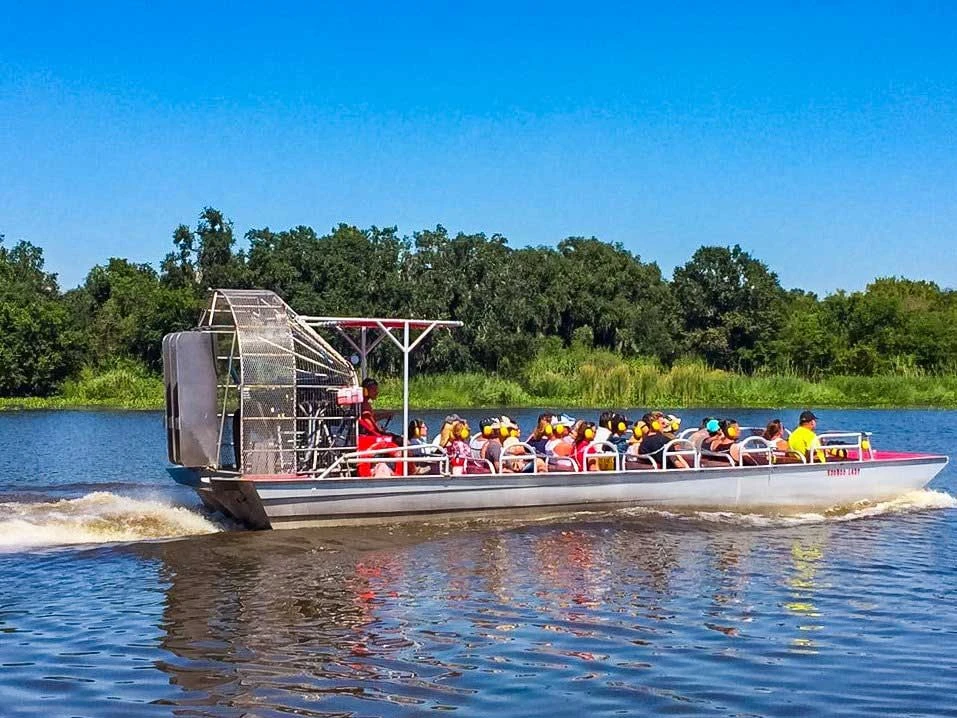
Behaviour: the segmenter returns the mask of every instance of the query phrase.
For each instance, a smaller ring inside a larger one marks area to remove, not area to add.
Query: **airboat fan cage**
[[[280,297],[268,290],[216,289],[197,328],[164,336],[163,351],[169,461],[188,468],[234,472],[242,476],[296,475],[349,475],[354,468],[336,459],[358,449],[358,422],[362,397],[355,368],[318,333],[334,329],[356,352],[356,361],[365,377],[368,356],[383,340],[390,340],[403,354],[403,426],[408,426],[409,355],[433,329],[459,327],[461,322],[441,320],[298,316]]]
[[[308,473],[320,470],[333,462],[332,453],[356,448],[357,405],[337,402],[339,389],[357,386],[357,376],[351,365],[313,329],[302,322],[281,298],[271,291],[222,289],[213,291],[210,304],[196,330],[170,335],[164,342],[164,372],[167,383],[167,414],[171,461],[187,466],[232,468],[241,473],[258,475]],[[206,399],[200,417],[190,403],[197,395],[209,397],[209,375],[215,375],[215,408]],[[198,443],[190,439],[195,432],[203,434],[202,450],[185,453],[178,447]],[[196,370],[205,363],[195,354],[205,350],[215,372]],[[210,441],[209,428],[215,416],[216,444]],[[207,341],[188,343],[185,337],[208,336]],[[196,352],[175,351],[180,346],[196,347]]]

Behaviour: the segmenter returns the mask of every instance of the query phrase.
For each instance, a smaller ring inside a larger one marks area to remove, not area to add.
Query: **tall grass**
[[[410,404],[425,409],[501,407],[536,407],[571,408],[614,407],[678,408],[694,406],[723,407],[934,407],[957,408],[957,373],[937,376],[916,372],[874,377],[834,376],[816,382],[788,373],[747,376],[714,369],[699,360],[684,360],[667,369],[649,359],[624,359],[610,352],[579,349],[544,353],[534,358],[521,374],[510,378],[480,373],[456,373],[414,376],[410,384]],[[84,369],[78,377],[65,383],[58,395],[50,398],[0,399],[0,409],[108,407],[134,409],[157,409],[163,406],[164,392],[161,378],[135,363],[120,363],[107,370]],[[401,380],[383,379],[378,405],[385,407],[402,406]]]
[[[161,377],[151,373],[143,366],[133,362],[120,362],[108,369],[98,371],[88,367],[83,369],[77,377],[65,382],[57,395],[48,398],[0,399],[0,409],[23,408],[27,409],[60,408],[84,408],[91,407],[133,409],[158,409],[164,406],[164,389]]]

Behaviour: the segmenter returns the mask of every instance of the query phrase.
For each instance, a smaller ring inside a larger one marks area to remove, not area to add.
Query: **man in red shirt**
[[[371,403],[378,397],[379,389],[377,380],[371,377],[366,377],[361,383],[364,400],[361,405],[358,424],[360,434],[376,436],[393,437],[391,433],[384,431],[378,424],[378,420],[391,418],[391,414],[376,415]]]

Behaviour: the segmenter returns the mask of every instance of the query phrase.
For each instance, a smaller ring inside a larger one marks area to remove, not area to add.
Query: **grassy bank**
[[[816,382],[795,375],[779,374],[748,376],[713,369],[701,362],[684,362],[667,369],[641,360],[628,361],[609,353],[587,352],[582,355],[536,359],[520,377],[508,379],[477,373],[436,375],[413,378],[410,388],[410,400],[413,405],[424,408],[533,407],[658,407],[679,408],[692,406],[721,407],[928,407],[957,408],[957,376],[834,376]],[[380,403],[392,407],[401,405],[401,382],[384,381]]]
[[[65,382],[57,396],[41,398],[0,398],[0,410],[31,409],[105,408],[118,409],[161,409],[164,404],[164,389],[162,379],[136,364],[121,364],[111,369],[98,372],[88,368],[83,370],[77,378]]]
[[[588,351],[569,351],[560,355],[536,358],[519,377],[505,378],[483,373],[456,373],[413,377],[410,387],[410,404],[423,409],[502,407],[646,407],[679,408],[693,406],[718,407],[928,407],[957,408],[957,376],[834,376],[816,382],[788,374],[746,376],[713,369],[700,362],[684,362],[667,369],[642,360],[624,360],[611,353]],[[103,372],[84,370],[79,377],[66,383],[58,395],[50,398],[0,399],[0,409],[86,408],[161,409],[164,401],[162,380],[137,365],[126,364]],[[401,380],[383,379],[379,406],[395,408],[401,406]]]

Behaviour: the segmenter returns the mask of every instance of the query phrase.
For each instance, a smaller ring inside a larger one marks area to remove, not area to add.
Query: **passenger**
[[[716,436],[719,431],[720,427],[718,419],[714,417],[708,416],[703,419],[698,430],[691,434],[689,440],[696,449],[700,451],[705,443],[709,443]]]
[[[716,453],[728,453],[737,464],[740,460],[740,445],[737,443],[740,436],[740,427],[738,423],[735,419],[726,419],[719,422],[719,432],[710,442],[710,444],[706,443],[705,446],[709,451]]]
[[[784,432],[782,423],[780,419],[773,419],[768,423],[762,437],[772,445],[774,450],[780,452],[786,452],[790,449],[788,441],[784,437]]]
[[[523,445],[519,438],[514,436],[508,436],[502,443],[502,450],[501,469],[502,473],[529,473],[545,471],[546,467],[544,459],[540,458],[531,458],[509,459],[505,457],[517,455],[528,457],[529,453],[528,447]]]
[[[460,474],[465,473],[467,467],[467,463],[472,457],[472,452],[468,442],[470,432],[467,423],[461,419],[452,423],[450,433],[450,440],[445,447],[450,460],[451,469],[453,474]]]
[[[580,425],[575,439],[573,451],[573,457],[580,471],[595,471],[599,468],[597,459],[588,460],[587,455],[596,452],[596,448],[592,444],[596,435],[596,427],[594,423],[582,421]]]
[[[493,418],[482,418],[479,423],[479,430],[470,442],[470,446],[472,453],[472,458],[479,459],[484,458],[485,445],[493,432],[493,425],[497,421]]]
[[[538,421],[536,427],[525,441],[535,450],[537,454],[544,455],[546,452],[546,446],[553,433],[552,420],[554,416],[550,413],[543,413],[538,417]]]
[[[490,426],[491,431],[486,442],[483,447],[481,458],[490,464],[494,473],[501,473],[501,459],[503,451],[503,440],[508,437],[509,433],[508,427],[502,425],[500,418],[495,418]]]
[[[573,469],[571,462],[567,460],[572,455],[574,447],[574,441],[571,436],[571,428],[575,422],[573,419],[563,414],[553,419],[553,429],[551,437],[546,444],[546,465],[548,470],[555,471],[568,471]]]
[[[623,453],[627,450],[629,442],[628,429],[628,420],[624,415],[617,413],[612,413],[610,421],[610,434],[607,440],[610,444],[614,446],[619,453]]]
[[[807,460],[811,459],[810,452],[812,447],[816,442],[816,435],[814,430],[816,427],[817,417],[810,411],[805,411],[800,414],[799,421],[799,426],[792,431],[788,440],[789,448],[795,452],[804,456]],[[825,461],[824,450],[817,450],[815,453],[815,460],[821,462]]]
[[[377,380],[371,377],[366,377],[361,383],[364,399],[360,407],[360,416],[358,422],[358,429],[360,434],[375,436],[391,437],[397,444],[401,444],[401,438],[384,430],[378,423],[384,419],[387,423],[392,417],[392,413],[376,413],[373,408],[372,403],[378,396],[379,388]]]
[[[674,439],[680,431],[682,421],[681,418],[673,414],[668,414],[659,418],[663,425],[663,433],[664,433]]]
[[[628,446],[626,450],[626,454],[633,455],[638,455],[640,451],[640,446],[644,437],[649,431],[649,426],[642,420],[636,421],[632,429],[632,435],[628,440]]]
[[[464,420],[457,414],[453,414],[445,417],[441,426],[439,434],[436,439],[436,444],[446,450],[453,439],[453,428],[455,423]]]
[[[422,457],[437,456],[438,447],[428,441],[428,428],[424,420],[414,419],[409,423],[407,435],[407,444],[410,448],[409,457]],[[409,464],[410,473],[419,474],[434,474],[439,472],[439,461],[424,461]]]
[[[647,414],[641,419],[649,426],[649,430],[642,439],[637,452],[639,455],[648,456],[654,459],[657,465],[662,466],[662,459],[665,446],[672,440],[664,433],[661,418]],[[668,468],[675,468],[686,469],[690,467],[682,456],[675,455],[668,457]]]

